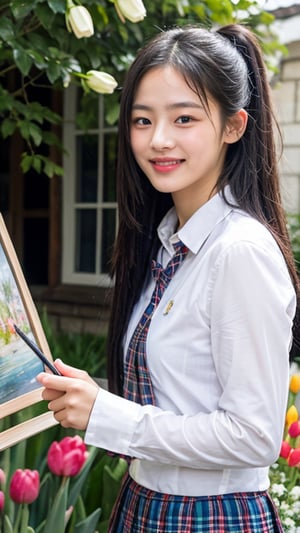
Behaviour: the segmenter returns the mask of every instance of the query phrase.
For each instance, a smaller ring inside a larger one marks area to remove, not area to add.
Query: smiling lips
[[[167,172],[173,170],[174,170],[174,168],[179,166],[184,160],[182,159],[152,159],[150,161],[155,170],[162,172]]]

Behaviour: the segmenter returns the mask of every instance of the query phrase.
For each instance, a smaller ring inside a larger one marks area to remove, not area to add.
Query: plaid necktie
[[[174,257],[168,263],[165,269],[159,263],[154,260],[152,262],[152,274],[156,282],[150,302],[146,308],[131,338],[126,356],[124,367],[124,381],[123,394],[125,398],[134,401],[143,405],[150,404],[154,405],[155,401],[150,374],[147,366],[146,353],[146,343],[148,331],[153,314],[161,299],[164,292],[179,266],[186,256],[188,249],[180,240],[174,245],[175,251]]]

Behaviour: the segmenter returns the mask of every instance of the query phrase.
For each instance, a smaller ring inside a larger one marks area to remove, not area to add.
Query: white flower
[[[115,0],[115,6],[118,14],[121,20],[125,23],[124,17],[130,21],[134,23],[141,21],[145,18],[146,14],[146,10],[142,0]]]
[[[275,483],[272,486],[272,494],[273,494],[279,497],[283,496],[286,491],[287,490],[283,484],[279,484]]]
[[[78,39],[85,37],[91,37],[94,33],[93,21],[89,12],[84,6],[77,6],[70,2],[68,4],[68,10],[66,14],[66,21],[68,30],[73,32]]]
[[[290,518],[286,518],[284,521],[284,525],[286,529],[287,533],[291,533],[296,531],[295,526],[295,521]]]
[[[294,500],[300,499],[300,486],[295,486],[291,489],[290,494],[291,498]]]
[[[290,508],[287,502],[283,501],[282,501],[280,505],[280,511],[284,513],[287,516],[291,515],[290,514]]]
[[[109,94],[113,93],[118,84],[114,77],[109,74],[105,72],[99,71],[91,70],[86,73],[86,85],[91,89],[98,93],[105,94]]]
[[[281,483],[285,483],[287,480],[287,478],[285,472],[280,472],[280,477]]]
[[[300,501],[298,500],[293,502],[292,507],[293,514],[299,516],[300,512]]]

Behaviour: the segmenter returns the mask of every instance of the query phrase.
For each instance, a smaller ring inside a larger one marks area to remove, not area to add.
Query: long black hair
[[[242,25],[232,24],[215,31],[197,27],[176,28],[161,33],[139,52],[129,71],[122,91],[119,126],[117,177],[117,195],[119,210],[119,225],[112,265],[112,274],[115,279],[107,346],[109,387],[114,393],[122,394],[123,370],[123,340],[132,310],[139,297],[149,271],[151,259],[155,257],[159,244],[156,230],[161,219],[173,204],[171,194],[156,191],[136,162],[130,144],[130,130],[132,106],[139,83],[149,70],[169,64],[183,75],[187,83],[199,96],[209,114],[207,95],[211,97],[219,104],[224,122],[243,107],[248,113],[247,129],[241,139],[228,147],[224,167],[217,184],[218,191],[223,191],[226,184],[230,184],[232,193],[240,207],[260,221],[268,228],[280,246],[295,286],[298,292],[298,280],[288,234],[284,211],[281,203],[274,131],[276,123],[272,109],[269,84],[260,47],[253,33]]]

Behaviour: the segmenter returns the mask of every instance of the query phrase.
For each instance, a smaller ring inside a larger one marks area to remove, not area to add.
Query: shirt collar
[[[158,228],[158,235],[163,245],[172,257],[174,253],[173,244],[180,239],[195,255],[205,241],[216,225],[228,215],[234,208],[226,203],[221,192],[216,194],[196,211],[177,233],[175,230],[178,220],[175,207],[171,208],[162,220]],[[230,204],[237,205],[231,193],[229,186],[225,186],[224,195]]]

